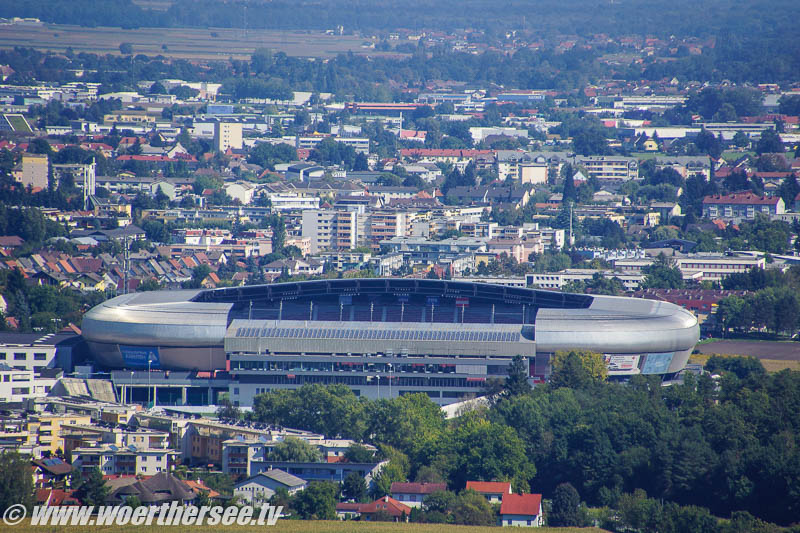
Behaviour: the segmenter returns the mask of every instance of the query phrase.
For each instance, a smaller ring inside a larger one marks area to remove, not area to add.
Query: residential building
[[[57,380],[52,378],[42,378],[35,376],[33,370],[21,370],[13,368],[5,364],[0,363],[0,403],[9,402],[20,402],[30,398],[45,397]]]
[[[179,453],[171,449],[140,447],[131,445],[123,447],[112,444],[106,444],[95,447],[77,448],[72,451],[73,465],[84,473],[98,467],[104,475],[137,475],[152,476],[164,472],[170,472]]]
[[[785,213],[785,205],[783,199],[779,196],[770,197],[757,195],[751,192],[708,196],[703,199],[703,217],[713,219],[720,219],[732,221],[749,220],[755,219],[756,215],[759,214],[771,217]]]
[[[258,502],[263,502],[269,500],[275,493],[277,489],[283,488],[291,495],[304,489],[307,485],[306,481],[285,471],[278,469],[271,469],[239,482],[234,485],[234,496],[238,497],[242,502],[254,505]]]
[[[694,276],[699,281],[707,280],[719,281],[733,273],[744,273],[754,268],[764,268],[766,263],[764,257],[745,257],[729,256],[706,253],[700,253],[683,256],[677,256],[673,257],[675,264],[685,276]],[[645,267],[653,263],[653,259],[623,259],[612,260],[613,268],[633,273],[642,272]]]
[[[447,490],[447,485],[444,483],[412,483],[392,482],[390,490],[393,498],[409,507],[421,508],[425,498],[434,492]]]
[[[318,209],[320,201],[318,197],[301,196],[295,193],[270,193],[265,196],[269,199],[273,209],[277,211],[285,211],[297,209],[301,210],[306,209]]]
[[[28,416],[28,431],[31,438],[36,440],[35,444],[39,445],[43,451],[49,451],[54,456],[58,450],[64,450],[65,445],[64,434],[78,425],[91,425],[91,416],[80,414],[63,414],[41,413]]]
[[[378,513],[390,516],[394,522],[407,522],[411,511],[411,507],[388,496],[386,496],[370,503],[364,504],[354,503],[341,503],[337,504],[336,509],[337,515],[342,519],[349,517],[360,517],[368,521],[373,520]]]
[[[225,153],[230,148],[241,150],[243,146],[242,133],[242,124],[234,122],[216,122],[214,125],[214,150]]]
[[[541,494],[512,494],[504,495],[501,506],[499,524],[504,527],[516,526],[527,527],[539,527],[543,525],[542,502],[542,498]]]
[[[126,502],[129,498],[134,497],[145,506],[152,506],[170,503],[181,505],[189,504],[196,498],[196,494],[188,482],[181,480],[168,472],[158,472],[148,479],[141,479],[132,476],[110,479],[105,483],[112,489],[107,502],[119,505]]]
[[[35,154],[23,153],[21,160],[20,168],[14,170],[15,179],[25,188],[29,187],[43,189],[47,189],[49,184],[48,178],[49,172],[49,160],[47,154]]]
[[[466,488],[468,490],[473,490],[485,496],[490,503],[501,503],[505,496],[512,494],[511,482],[494,482],[472,481],[467,481]]]
[[[638,178],[638,162],[635,158],[619,156],[584,156],[576,158],[575,162],[586,169],[590,177],[594,177],[602,181],[615,181],[620,182]]]
[[[336,250],[351,249],[357,246],[359,237],[358,228],[358,220],[359,214],[355,211],[350,211],[326,209],[307,209],[302,212],[302,237],[311,239],[311,253],[315,254],[323,250]]]

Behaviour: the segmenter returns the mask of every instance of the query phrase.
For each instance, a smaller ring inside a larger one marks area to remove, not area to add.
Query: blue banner
[[[663,374],[667,372],[674,355],[673,351],[668,353],[653,353],[647,354],[645,360],[641,373],[644,374]]]
[[[160,368],[160,359],[158,347],[152,346],[134,346],[120,345],[120,352],[123,358],[125,365],[129,367],[142,368],[148,368],[148,360],[150,363],[149,368]]]

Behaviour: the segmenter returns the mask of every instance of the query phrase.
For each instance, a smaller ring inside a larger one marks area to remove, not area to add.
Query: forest
[[[706,366],[718,377],[687,375],[683,384],[665,387],[655,378],[635,375],[627,385],[606,382],[602,372],[592,372],[591,360],[598,354],[574,352],[561,355],[550,384],[529,388],[515,361],[505,382],[493,384],[493,392],[501,391],[491,406],[448,421],[429,397],[419,394],[372,401],[357,397],[347,387],[307,385],[296,391],[280,390],[257,396],[251,416],[256,420],[320,432],[330,437],[349,438],[377,445],[390,463],[376,481],[377,496],[395,480],[443,480],[451,491],[462,491],[467,480],[510,480],[515,491],[537,491],[550,498],[561,484],[569,483],[589,506],[621,509],[650,506],[649,520],[656,520],[655,505],[665,514],[671,505],[703,508],[717,517],[752,517],[782,525],[792,524],[800,514],[800,453],[797,443],[800,420],[800,373],[789,371],[768,375],[756,359],[713,357]],[[633,531],[667,531],[671,529],[642,523],[629,525]],[[714,526],[683,531],[718,531],[715,521]]]

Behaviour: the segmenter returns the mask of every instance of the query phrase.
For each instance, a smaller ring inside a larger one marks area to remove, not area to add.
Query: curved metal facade
[[[552,352],[564,349],[588,349],[609,354],[671,354],[668,365],[658,372],[673,372],[683,368],[700,335],[696,316],[670,303],[640,299],[570,294],[459,281],[390,279],[327,280],[206,290],[146,292],[120,296],[96,306],[83,317],[83,335],[97,360],[108,367],[146,367],[149,362],[160,368],[211,370],[225,366],[224,343],[228,326],[236,319],[267,321],[277,327],[298,322],[338,324],[343,328],[374,327],[374,322],[400,322],[413,329],[413,322],[465,324],[488,331],[513,330],[529,332],[532,328],[536,352]],[[316,341],[320,350],[325,350],[325,341]]]

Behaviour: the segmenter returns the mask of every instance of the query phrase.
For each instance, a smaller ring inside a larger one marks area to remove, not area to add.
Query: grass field
[[[293,56],[326,58],[345,52],[379,54],[374,50],[362,47],[363,42],[373,42],[368,38],[349,35],[339,36],[307,31],[249,30],[245,33],[242,29],[218,28],[205,29],[195,28],[144,28],[128,30],[106,27],[91,28],[67,25],[46,24],[42,26],[28,26],[12,25],[4,26],[0,32],[0,48],[27,47],[50,51],[63,52],[70,48],[77,53],[120,54],[119,45],[124,42],[132,44],[134,54],[157,55],[186,59],[203,60],[248,59],[256,48],[267,48]]]
[[[787,369],[791,370],[800,371],[800,361],[773,359],[759,358],[759,360],[767,371],[772,373]],[[704,365],[713,354],[694,354],[690,357],[689,362],[695,364],[700,364]]]
[[[285,533],[440,533],[485,533],[501,531],[496,527],[462,526],[434,524],[416,524],[322,521],[281,520],[273,527],[259,526],[205,526],[199,529],[215,533],[242,533],[271,531]],[[186,533],[198,531],[196,526],[138,526],[76,527],[56,526],[40,527],[20,524],[3,530],[9,533],[81,533],[85,532],[106,533]],[[597,528],[545,528],[536,528],[535,531],[543,533],[601,533],[605,531]]]

